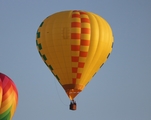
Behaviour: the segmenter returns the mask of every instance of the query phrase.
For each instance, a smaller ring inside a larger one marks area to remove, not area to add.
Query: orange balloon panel
[[[105,62],[112,51],[113,39],[112,31],[108,23],[101,17],[91,12],[73,10],[69,11],[64,11],[53,14],[46,18],[41,24],[38,29],[36,41],[39,52],[43,60],[65,90],[67,94],[71,100],[80,92],[82,91],[91,79]]]

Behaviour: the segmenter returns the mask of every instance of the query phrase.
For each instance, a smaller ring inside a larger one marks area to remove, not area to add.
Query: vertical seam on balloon
[[[87,37],[90,37],[90,31],[91,33],[90,29],[90,21],[86,12],[81,12],[83,11],[80,12],[81,18],[81,31],[80,46],[80,56],[79,56],[82,61],[82,59],[86,59],[84,61],[86,60],[87,56],[88,56],[88,52],[89,48],[90,38],[83,39],[82,37],[83,35]],[[82,70],[83,70],[84,66],[85,66],[85,62],[82,62],[79,60],[78,64],[78,68]],[[82,75],[82,71],[80,71],[80,74],[78,71],[77,75],[77,79],[80,79]],[[84,25],[85,23],[89,24],[87,27],[82,27],[83,23]],[[82,51],[82,47],[87,47],[87,49],[83,50]],[[87,16],[84,16],[85,15]]]
[[[54,35],[52,35],[52,39],[51,40],[52,40],[52,43],[54,47],[54,53],[56,53],[56,48],[54,44]],[[51,71],[53,74],[55,76],[59,83],[60,83],[60,79],[58,76],[55,72]],[[52,23],[52,29],[54,29],[54,25],[56,24],[54,23],[56,20],[55,20],[56,18],[53,20],[53,23]],[[59,64],[59,66],[61,66],[59,62],[57,62]],[[58,58],[58,57],[55,57],[55,58]],[[56,54],[56,56],[58,55]],[[57,59],[57,61],[59,60]],[[49,53],[50,54],[50,53]],[[50,55],[51,56],[51,55]]]
[[[97,44],[97,48],[96,48],[91,60],[89,64],[87,65],[90,66],[93,60],[97,58],[94,57],[96,53],[96,51],[98,47],[98,46]],[[83,83],[88,83],[86,85],[90,82],[88,81],[86,82],[87,79],[89,75],[87,75],[87,76],[83,81]],[[97,22],[98,23],[98,22],[93,14],[90,16],[94,17]],[[92,77],[96,74],[95,72],[94,75]],[[99,24],[97,24],[97,25],[98,25]],[[99,40],[99,37],[98,38]],[[90,39],[91,39],[91,38],[90,37]],[[88,66],[88,68],[89,68],[89,67]],[[92,69],[91,70],[92,72]],[[87,70],[86,69],[86,71],[87,71]]]
[[[97,23],[98,27],[98,31],[100,31],[100,28],[98,20],[95,15],[93,15]],[[98,40],[98,45],[97,43],[95,54],[94,53],[94,57],[95,55],[97,52],[96,52],[98,49],[99,44],[100,40]],[[98,34],[98,39],[100,39],[100,34]],[[93,60],[94,59],[95,59],[93,56],[92,62]],[[97,73],[95,72],[93,76]],[[95,66],[94,64],[93,68]],[[97,63],[97,62],[96,61],[96,63]]]
[[[104,40],[107,40],[106,46],[106,48],[105,46],[103,50],[102,48],[102,54],[104,50],[105,50],[105,47],[106,49],[109,47],[109,38],[110,40],[109,36],[110,37],[109,35],[107,39]],[[106,56],[106,57],[106,59],[105,58],[104,60],[101,66],[100,67],[100,68],[104,65],[105,61],[107,60],[110,55],[111,50]],[[105,32],[106,30],[107,32],[108,26],[106,26],[106,24],[104,20],[102,21],[102,25],[104,25]],[[96,67],[96,65],[93,66]],[[104,59],[105,57],[103,57]],[[95,15],[95,17],[96,17],[96,16]],[[100,56],[100,58],[101,58],[101,57]],[[97,72],[97,71],[96,70],[96,72]]]
[[[79,56],[77,57],[72,56],[72,62],[77,62],[78,66],[77,67],[73,67],[72,69],[72,73],[76,73],[76,77],[74,78],[73,79],[73,83],[75,84],[77,79],[80,79],[82,74],[82,72],[78,72],[78,69],[83,69],[85,64],[85,62],[81,62],[80,59],[86,58],[88,54],[88,50],[84,51],[81,50],[83,46],[84,47],[89,47],[90,42],[90,38],[89,40],[82,39],[82,35],[90,35],[90,27],[82,27],[82,23],[87,23],[91,24],[90,23],[89,19],[85,17],[81,17],[82,13],[83,14],[87,15],[86,12],[78,11],[73,11],[73,13],[76,12],[78,12],[78,14],[73,14],[72,17],[80,18],[80,23],[78,22],[73,22],[71,23],[71,27],[78,28],[80,27],[81,31],[80,29],[81,33],[79,34],[71,33],[71,39],[74,38],[76,38],[80,40],[80,45],[71,45],[71,50],[74,51],[79,51]]]
[[[47,57],[44,52],[44,54],[41,53],[41,50],[42,50],[42,44],[41,43],[37,44],[39,48],[39,54],[40,54],[40,56],[43,58],[44,62],[48,68],[50,69],[53,74],[59,82],[60,78],[56,74],[55,75],[53,71],[54,70],[53,67],[50,64],[47,63]],[[42,23],[40,24],[39,28],[42,28],[44,23],[47,23],[43,21]],[[40,32],[37,31],[37,38],[40,39]],[[48,19],[49,17],[45,18]],[[45,43],[47,42],[45,41]],[[47,51],[49,52],[48,50]],[[47,47],[46,48],[47,49]],[[45,30],[45,29],[44,30]],[[38,41],[38,40],[37,40]],[[37,43],[38,43],[38,42]],[[47,45],[47,44],[46,44]],[[41,48],[41,49],[40,48]]]
[[[62,60],[63,60],[63,65],[65,65],[66,66],[65,57],[64,57],[65,55],[64,55],[64,50],[63,47],[65,47],[63,46],[63,41],[62,40],[60,40],[61,46],[60,47],[62,49],[62,55],[63,55]],[[62,74],[64,70],[67,71],[67,69],[64,69],[68,67],[64,67],[64,68],[60,65],[61,66],[60,68],[62,72]],[[62,27],[64,23],[63,23],[63,19],[60,26],[59,26],[60,28],[64,28]],[[60,14],[60,17],[63,18],[65,13]],[[61,75],[62,78],[61,78],[63,80],[65,77],[64,77],[64,74]],[[60,78],[56,75],[57,78]],[[62,81],[60,81],[60,85]],[[63,37],[64,38],[64,36]],[[67,38],[65,37],[65,38]],[[61,16],[62,15],[62,16]],[[62,33],[63,34],[63,33]],[[61,61],[62,62],[62,61]]]
[[[105,64],[103,63],[107,60],[104,60],[104,61],[100,67],[100,68]],[[95,64],[92,69],[95,68],[96,68],[96,64]],[[95,14],[94,16],[95,18],[98,23],[96,16]],[[97,70],[92,77],[95,75],[98,70]],[[109,57],[110,53],[106,56]],[[106,46],[109,47],[108,45],[109,41]],[[96,51],[98,49],[98,45],[97,44],[97,48]],[[100,29],[100,27],[98,28]],[[108,38],[107,40],[109,40]],[[99,58],[101,58],[100,56]],[[103,23],[104,25],[104,22]],[[100,31],[101,30],[99,30],[99,31]],[[104,49],[103,50],[104,52]],[[93,56],[93,58],[94,58],[94,57]],[[106,59],[107,59],[107,58],[106,57]],[[98,58],[98,60],[99,60],[99,59]]]
[[[76,22],[76,19],[80,19],[80,13],[77,11],[73,11],[72,14],[71,19],[72,17],[71,28],[71,29],[75,29],[80,28],[81,30],[81,22]],[[77,45],[74,44],[74,42],[70,42],[72,43],[71,46],[71,51],[73,54],[79,52],[80,50],[80,45],[79,44]],[[75,77],[77,73],[78,69],[77,66],[72,66],[72,75],[73,73],[72,78],[72,83],[75,84],[76,84],[76,77]],[[79,31],[78,33],[72,33],[71,31],[71,39],[72,41],[79,40],[80,40],[81,33],[80,35]],[[79,55],[77,56],[73,56],[72,54],[71,59],[72,64],[77,63],[78,64],[79,59]]]
[[[99,69],[103,66],[105,61],[104,61],[99,68]],[[97,23],[99,23],[96,17],[96,15],[93,16],[96,18]],[[93,67],[94,69],[96,67],[96,63]],[[95,72],[93,76],[94,77],[96,73],[98,70],[96,71]],[[102,54],[104,50],[103,48],[101,53],[100,51],[101,54]],[[102,25],[104,25],[104,21],[102,21]],[[100,32],[100,28],[99,26],[99,30]],[[98,44],[97,47],[98,49]],[[99,55],[101,56],[103,55]],[[107,45],[106,44],[106,46],[107,46]],[[100,58],[100,57],[99,56],[99,58]],[[99,60],[99,59],[98,58],[98,60]]]
[[[53,66],[50,64],[46,63],[46,64],[51,71],[52,73],[58,81],[60,84],[60,79],[56,73],[55,73],[53,68],[52,70]],[[52,40],[53,47],[54,45],[53,42],[54,39],[52,38],[54,37],[53,35],[51,40]],[[47,42],[48,41],[45,41],[46,45],[48,45]],[[54,24],[52,24],[52,29],[54,26]],[[47,52],[48,50],[48,54],[50,54],[50,53],[48,49]],[[55,48],[54,46],[54,50],[55,51],[56,51]],[[45,18],[48,19],[50,17]],[[50,47],[45,47],[48,48]],[[55,21],[54,19],[53,21]],[[50,56],[52,55],[48,55]],[[59,63],[58,62],[58,64],[59,64]]]

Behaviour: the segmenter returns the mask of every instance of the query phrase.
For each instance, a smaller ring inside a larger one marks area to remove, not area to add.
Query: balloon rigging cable
[[[59,92],[56,82],[56,81],[53,76],[54,83],[55,81],[55,86],[57,93],[58,96],[61,102],[66,106],[67,106],[69,105],[65,104],[60,95]]]

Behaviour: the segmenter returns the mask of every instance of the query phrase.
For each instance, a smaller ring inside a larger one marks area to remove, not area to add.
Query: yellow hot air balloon
[[[41,57],[45,63],[59,82],[72,102],[76,96],[82,91],[96,73],[107,60],[112,50],[113,44],[113,36],[111,28],[107,21],[98,15],[91,12],[76,10],[71,10],[67,11],[62,11],[49,16],[41,23],[37,31],[36,44]],[[77,108],[72,108],[75,109]]]

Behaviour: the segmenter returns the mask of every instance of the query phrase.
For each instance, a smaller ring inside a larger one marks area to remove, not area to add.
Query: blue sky
[[[61,119],[66,120],[83,120],[147,120],[151,120],[151,53],[150,55],[151,47],[151,1],[149,0],[126,0],[128,1],[120,0],[60,0],[53,1],[47,0],[43,1],[37,0],[20,0],[1,0],[0,5],[0,40],[1,44],[0,51],[0,72],[1,72],[9,76],[16,83],[19,93],[19,103],[15,114],[13,120],[46,120],[50,119],[59,120]],[[115,41],[113,51],[108,60],[98,73],[93,78],[84,90],[76,99],[78,106],[77,111],[70,111],[68,108],[69,100],[62,88],[55,79],[38,54],[36,46],[36,32],[41,22],[48,16],[56,12],[64,10],[81,10],[90,11],[100,15],[108,21],[112,28],[114,35],[114,39]]]

